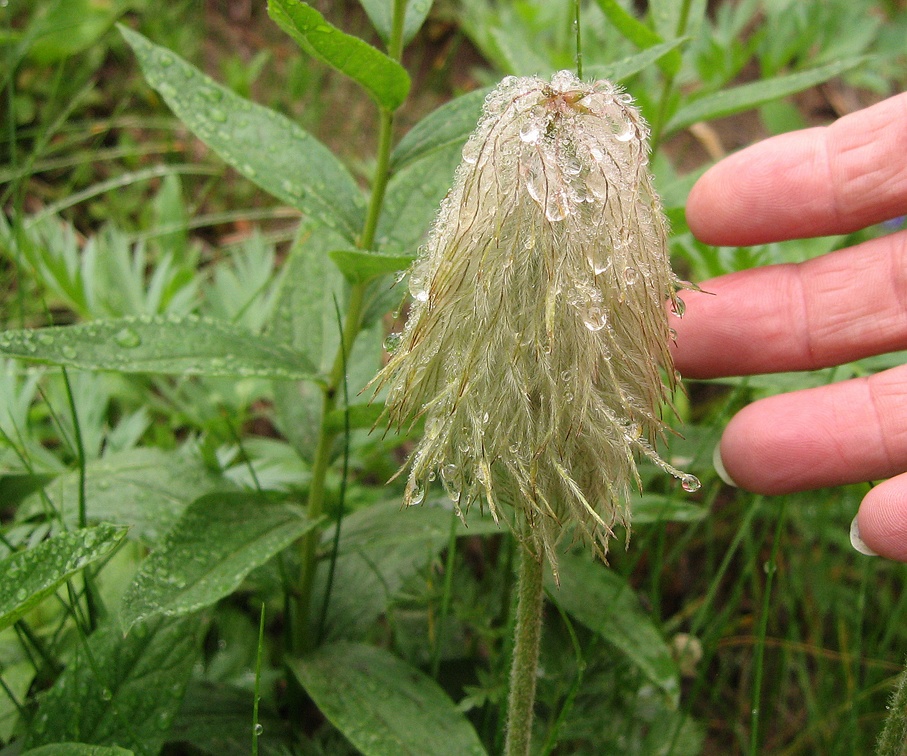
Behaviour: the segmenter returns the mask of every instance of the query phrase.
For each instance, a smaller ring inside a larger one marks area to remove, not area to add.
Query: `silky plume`
[[[475,500],[483,500],[496,520],[504,519],[540,559],[544,554],[556,570],[555,546],[566,531],[587,542],[604,560],[615,524],[629,525],[628,498],[631,486],[641,486],[635,460],[643,456],[679,479],[688,492],[700,487],[697,479],[661,460],[654,447],[666,427],[661,416],[678,381],[667,345],[672,335],[664,303],[681,316],[683,305],[676,293],[683,285],[670,268],[666,223],[648,171],[648,129],[628,94],[606,81],[585,83],[563,70],[549,82],[533,77],[506,77],[485,100],[483,116],[463,149],[462,161],[428,238],[408,276],[412,307],[403,333],[392,336],[389,361],[376,380],[389,386],[385,408],[391,424],[400,427],[424,417],[426,431],[407,461],[406,505],[421,504],[428,484],[438,477],[462,517]]]

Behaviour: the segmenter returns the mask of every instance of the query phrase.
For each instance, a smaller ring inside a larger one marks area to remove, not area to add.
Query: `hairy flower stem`
[[[520,557],[518,580],[518,598],[513,655],[509,684],[509,693],[505,750],[506,756],[527,756],[530,751],[536,684],[542,625],[543,583],[543,563],[541,555],[533,553],[528,541],[521,541],[519,545]]]
[[[343,324],[342,339],[327,382],[323,388],[321,423],[312,466],[312,474],[307,504],[307,516],[313,520],[320,518],[324,511],[326,477],[330,466],[331,454],[337,432],[328,428],[327,419],[336,406],[338,393],[343,383],[345,362],[360,331],[365,297],[365,284],[353,284]],[[317,565],[317,549],[321,534],[317,529],[306,534],[299,542],[300,566],[299,578],[294,595],[292,646],[293,653],[297,655],[311,649],[314,644],[312,612],[312,593]],[[375,173],[364,226],[357,246],[364,250],[372,249],[388,181],[390,177],[389,166],[393,139],[394,113],[382,108],[380,112],[378,145]],[[407,0],[394,0],[391,37],[388,46],[388,55],[398,62],[402,56],[403,42],[403,24]]]

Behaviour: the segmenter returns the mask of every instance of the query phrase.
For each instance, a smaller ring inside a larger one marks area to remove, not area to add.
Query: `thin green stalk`
[[[259,751],[258,744],[259,738],[262,733],[262,727],[259,721],[259,710],[261,683],[261,671],[264,641],[265,617],[265,604],[262,602],[260,613],[259,632],[256,658],[253,705],[253,725],[252,756],[258,756]]]
[[[575,60],[576,64],[577,78],[582,79],[583,75],[583,59],[581,39],[581,0],[574,0],[574,15],[573,24],[575,36],[575,41],[576,55]]]
[[[341,342],[328,380],[324,386],[321,413],[321,424],[313,461],[307,506],[309,519],[316,520],[323,515],[325,501],[325,483],[330,464],[336,433],[328,428],[327,419],[336,406],[337,395],[345,375],[345,356],[351,353],[352,346],[360,330],[365,298],[365,285],[356,283],[351,287],[349,300],[341,331]],[[299,541],[300,567],[299,580],[293,597],[292,630],[292,650],[297,656],[313,646],[312,594],[317,563],[317,552],[320,536],[318,530],[312,530]],[[380,113],[378,149],[375,173],[363,230],[357,245],[365,251],[373,246],[388,181],[394,122],[394,112],[382,109]],[[407,0],[394,0],[391,37],[388,47],[388,55],[398,62],[402,56],[403,42],[403,24]]]
[[[764,669],[764,654],[773,579],[777,568],[777,558],[785,517],[785,505],[783,499],[781,509],[778,515],[774,539],[771,552],[767,565],[767,575],[765,583],[754,658],[755,673],[753,687],[751,718],[750,745],[749,753],[754,754],[758,753],[758,731],[761,713],[760,709],[762,684]]]
[[[543,562],[525,542],[521,542],[518,584],[518,602],[513,657],[510,677],[505,752],[506,756],[527,756],[530,752],[537,672],[541,640],[543,593]]]
[[[449,610],[452,587],[453,573],[455,565],[457,530],[459,519],[456,511],[452,511],[447,550],[441,605],[434,636],[434,644],[431,662],[431,676],[436,680],[438,679],[440,660],[444,637],[444,630]]]
[[[650,141],[651,149],[651,154],[655,154],[660,142],[664,126],[667,121],[669,102],[673,93],[675,81],[675,75],[671,74],[666,77],[662,90],[657,116],[652,126],[652,132]],[[677,27],[674,37],[682,37],[686,30],[692,0],[683,0]]]

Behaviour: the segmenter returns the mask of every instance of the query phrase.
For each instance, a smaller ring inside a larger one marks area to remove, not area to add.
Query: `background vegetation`
[[[572,3],[540,0],[410,0],[405,23],[395,36],[390,1],[320,3],[324,23],[300,27],[293,0],[272,0],[271,13],[297,40],[282,32],[263,3],[123,0],[12,0],[1,3],[0,334],[0,733],[1,753],[190,754],[496,753],[500,750],[512,616],[512,542],[494,524],[473,515],[468,530],[456,521],[439,486],[421,507],[400,512],[401,483],[388,481],[404,459],[407,438],[369,431],[381,407],[359,392],[381,364],[383,341],[402,324],[404,287],[391,285],[412,258],[450,179],[487,87],[506,73],[546,75],[575,65]],[[859,556],[849,546],[848,529],[866,485],[767,499],[726,488],[711,471],[711,452],[729,416],[753,398],[872,372],[904,362],[897,353],[817,372],[692,384],[679,398],[683,437],[671,439],[670,455],[704,483],[693,496],[648,469],[629,548],[613,550],[609,569],[579,554],[566,554],[546,605],[536,738],[539,753],[870,753],[907,648],[907,595],[903,565]],[[693,281],[756,265],[801,260],[896,229],[896,223],[841,237],[735,249],[707,247],[690,237],[682,210],[688,188],[709,162],[760,137],[833,119],[902,89],[907,81],[907,6],[897,0],[765,0],[629,3],[601,0],[582,4],[584,74],[620,79],[637,99],[655,134],[652,167],[672,222],[676,267]],[[384,51],[377,73],[343,72],[323,33],[361,36]]]

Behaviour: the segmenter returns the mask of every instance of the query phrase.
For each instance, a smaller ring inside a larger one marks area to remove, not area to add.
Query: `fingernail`
[[[869,556],[878,556],[878,554],[868,547],[861,538],[859,528],[857,517],[855,517],[852,522],[850,528],[850,538],[853,548],[860,553]]]
[[[727,484],[734,487],[738,487],[728,473],[721,458],[720,443],[715,446],[713,453],[713,466],[721,480]]]

